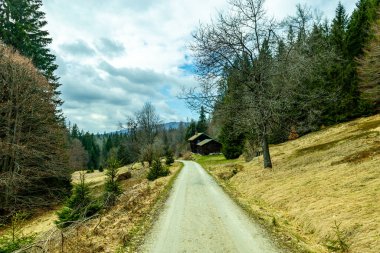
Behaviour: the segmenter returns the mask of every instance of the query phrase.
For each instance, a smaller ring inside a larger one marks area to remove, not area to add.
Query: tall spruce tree
[[[206,117],[205,108],[202,106],[200,110],[200,114],[199,119],[197,123],[196,130],[197,128],[197,132],[201,133],[206,132],[208,127],[207,126],[207,121]]]
[[[331,29],[331,34],[330,36],[331,42],[336,52],[342,56],[347,53],[346,37],[347,33],[348,19],[345,8],[341,2],[340,1],[336,9],[336,13],[335,17],[332,22]]]
[[[23,55],[31,59],[34,65],[47,79],[51,85],[52,85],[56,95],[54,99],[57,105],[63,103],[58,97],[59,93],[56,88],[59,86],[58,79],[54,72],[58,67],[55,63],[56,57],[53,55],[48,47],[52,40],[49,36],[49,33],[44,28],[47,24],[45,18],[45,14],[41,9],[42,5],[42,0],[0,0],[0,38],[5,44],[13,46],[16,49]]]
[[[221,104],[216,109],[214,114],[220,119],[221,127],[221,131],[218,137],[223,146],[222,148],[222,152],[227,159],[234,159],[239,157],[243,152],[246,132],[250,131],[245,125],[239,124],[242,117],[241,113],[245,108],[242,102],[242,84],[247,81],[247,76],[237,70],[239,67],[246,70],[252,66],[245,57],[243,61],[235,61],[235,68],[226,68],[226,79],[225,83],[226,87]]]
[[[78,124],[74,124],[71,130],[71,138],[75,139],[79,139],[81,136],[81,134],[77,125]]]
[[[83,145],[86,151],[88,152],[89,158],[87,166],[88,169],[91,170],[98,169],[100,165],[100,149],[95,140],[95,138],[94,134],[90,134],[89,132],[86,132],[81,139]]]
[[[353,111],[353,95],[352,97],[353,89],[352,90],[353,83],[349,76],[349,74],[352,68],[350,64],[350,60],[348,58],[347,39],[348,17],[345,9],[342,3],[340,1],[335,12],[335,16],[331,24],[329,37],[328,38],[329,45],[328,46],[335,53],[335,59],[327,64],[323,65],[327,68],[326,75],[326,79],[322,82],[326,84],[324,89],[330,91],[328,92],[338,94],[336,101],[333,101],[325,106],[321,121],[322,124],[333,124],[337,122],[344,121]]]
[[[376,7],[379,1],[377,0],[360,0],[350,19],[348,19],[344,6],[340,3],[338,4],[335,17],[332,22],[330,29],[329,42],[336,55],[335,60],[330,65],[326,64],[327,70],[327,78],[324,82],[329,86],[325,85],[325,89],[338,94],[336,102],[326,107],[322,116],[322,124],[333,124],[351,119],[369,112],[369,106],[360,96],[360,92],[358,86],[357,63],[355,59],[362,55],[364,46],[371,37],[370,26],[373,22],[376,16]]]
[[[349,55],[352,59],[359,56],[363,54],[364,47],[367,45],[369,40],[371,36],[371,27],[372,23],[376,20],[377,12],[377,7],[380,1],[378,0],[361,0],[357,3],[357,7],[352,14],[350,21],[348,25],[347,44]]]
[[[197,131],[196,122],[193,120],[192,119],[189,125],[186,130],[186,132],[185,139],[187,140],[194,135],[195,135],[195,134]]]

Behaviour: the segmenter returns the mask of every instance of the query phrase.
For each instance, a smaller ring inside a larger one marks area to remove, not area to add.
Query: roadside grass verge
[[[169,180],[164,186],[162,190],[152,204],[145,214],[133,229],[127,234],[130,239],[126,241],[124,246],[118,251],[121,252],[134,252],[138,252],[138,248],[141,246],[146,235],[151,229],[156,219],[159,215],[166,201],[169,197],[174,184],[176,180],[184,165],[180,162],[176,162],[177,166],[177,169],[173,171],[173,175],[171,175]]]
[[[329,252],[376,253],[380,252],[380,138],[380,114],[367,118],[363,118],[350,122],[333,126],[285,143],[271,146],[271,153],[274,167],[271,171],[263,169],[262,162],[262,157],[255,158],[250,162],[246,162],[242,159],[227,161],[222,156],[198,157],[197,161],[207,169],[236,201],[248,212],[275,234],[279,240],[295,252],[314,252],[321,253]],[[237,164],[239,169],[236,174],[231,172],[236,168]]]

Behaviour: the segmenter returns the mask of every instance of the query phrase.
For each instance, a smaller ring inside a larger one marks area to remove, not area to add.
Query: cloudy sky
[[[51,47],[56,56],[59,67],[57,74],[60,78],[62,97],[65,102],[63,110],[68,120],[79,125],[82,129],[92,132],[108,132],[116,130],[119,122],[124,122],[126,118],[141,108],[145,102],[151,102],[156,108],[163,122],[184,121],[191,118],[198,118],[197,114],[188,110],[183,101],[176,98],[182,87],[191,87],[198,84],[191,72],[191,54],[187,47],[191,39],[191,34],[200,22],[207,22],[220,10],[226,9],[227,0],[76,0],[44,0],[44,8],[48,23],[47,28],[53,39]],[[295,12],[295,4],[302,3],[320,9],[326,17],[332,18],[339,0],[267,0],[265,4],[269,14],[277,19],[281,19]],[[350,14],[357,0],[341,0]]]

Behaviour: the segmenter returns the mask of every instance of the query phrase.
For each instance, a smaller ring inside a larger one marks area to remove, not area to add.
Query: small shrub
[[[341,230],[340,225],[341,225],[339,222],[339,224],[335,221],[333,228],[335,234],[333,238],[328,238],[326,243],[326,247],[331,251],[336,252],[346,253],[349,252],[350,244],[349,246],[348,239],[348,233],[345,232]]]
[[[243,170],[243,166],[239,164],[236,164],[228,167],[230,168],[226,171],[220,172],[216,175],[221,179],[224,180],[228,180],[235,176],[238,173]]]
[[[182,159],[184,160],[188,160],[190,161],[194,160],[193,154],[190,152],[186,152],[182,155]]]
[[[168,151],[165,157],[165,161],[166,165],[170,165],[174,163],[173,151],[172,153],[172,151]]]
[[[278,223],[275,217],[272,217],[272,224],[274,227],[278,226]]]
[[[158,159],[157,159],[152,162],[152,165],[148,173],[147,178],[148,180],[152,181],[160,177],[162,177],[167,176],[170,172],[168,168],[162,165],[161,161]]]
[[[222,152],[226,159],[231,160],[229,159],[234,159],[239,158],[239,157],[243,152],[245,140],[245,138],[244,134],[236,134],[232,122],[228,122],[223,125],[221,132],[219,137],[222,144]]]
[[[10,253],[20,249],[25,246],[33,242],[34,238],[34,236],[22,237],[17,238],[14,240],[11,239],[13,238],[6,236],[1,236],[0,239],[0,252],[3,253]]]
[[[233,175],[235,175],[243,170],[244,166],[240,164],[236,164],[232,166],[232,171]]]
[[[290,134],[289,132],[288,140],[294,140],[299,138],[299,136],[297,132],[295,127],[293,125],[291,128]]]
[[[103,166],[101,165],[99,168],[99,172],[103,172],[104,170]]]
[[[9,232],[0,237],[0,252],[3,253],[13,252],[32,242],[34,240],[34,236],[22,236],[21,232],[21,228],[23,223],[27,217],[28,216],[26,213],[22,212],[16,212],[12,217],[11,222],[11,226]]]
[[[66,206],[57,212],[58,220],[56,223],[59,227],[65,227],[69,225],[74,221],[79,220],[81,215],[79,212],[75,212],[72,208]]]
[[[234,159],[239,158],[239,157],[243,152],[242,153],[243,148],[240,146],[228,146],[224,145],[222,149],[222,152],[226,159],[231,160],[229,159]]]
[[[228,180],[233,177],[233,175],[230,171],[226,171],[224,172],[219,172],[217,175],[220,179],[224,180]]]
[[[73,187],[72,194],[68,200],[67,199],[66,205],[62,209],[57,212],[58,218],[56,222],[57,226],[62,228],[68,226],[73,223],[73,222],[84,218],[89,217],[97,213],[102,207],[98,202],[91,199],[89,186],[85,182],[85,174],[80,174],[80,183]]]
[[[107,166],[106,173],[107,179],[105,184],[105,188],[104,199],[105,206],[113,206],[115,203],[117,196],[121,193],[121,189],[119,184],[117,180],[117,176],[118,170],[120,166],[120,163],[116,158],[112,157],[107,161]]]

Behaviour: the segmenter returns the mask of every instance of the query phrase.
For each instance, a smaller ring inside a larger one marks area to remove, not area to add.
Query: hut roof
[[[208,143],[213,141],[217,143],[220,143],[213,139],[206,139],[197,144],[198,146],[202,146]]]
[[[210,138],[210,137],[203,133],[200,133],[196,134],[188,139],[188,141],[193,141],[200,137],[200,136],[204,135],[209,138]]]

